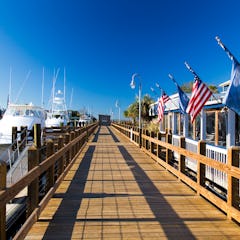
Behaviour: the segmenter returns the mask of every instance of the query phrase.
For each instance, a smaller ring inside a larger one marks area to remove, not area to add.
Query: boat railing
[[[7,176],[7,186],[9,186],[15,183],[20,179],[27,173],[28,169],[27,157],[27,153],[28,145],[24,150],[20,152],[18,148],[18,151],[17,149],[18,155],[17,159],[14,164],[11,165],[8,171]]]
[[[29,145],[28,144],[27,128],[22,126],[21,131],[17,131],[16,134],[13,134],[13,140],[12,144],[8,146],[6,150],[1,154],[0,158],[6,162],[8,166],[7,181],[7,186],[8,186],[16,182],[26,174],[27,170],[27,150]]]
[[[12,136],[12,143],[5,148],[2,152],[0,156],[0,159],[6,162],[6,163],[9,167],[10,170],[13,166],[13,165],[20,155],[26,146],[28,142],[27,129],[26,127],[22,127],[20,131],[17,131],[15,127],[13,127],[14,130]]]

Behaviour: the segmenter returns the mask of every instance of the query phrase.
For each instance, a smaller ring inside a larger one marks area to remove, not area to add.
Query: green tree
[[[192,91],[193,82],[186,82],[188,83],[184,83],[181,87],[182,90],[186,93],[191,93]]]
[[[218,88],[218,87],[214,85],[210,85],[208,86],[209,88],[212,92],[213,93],[219,93]]]
[[[152,119],[151,118],[149,115],[149,108],[150,104],[152,104],[154,102],[152,98],[147,94],[145,95],[144,96],[141,102],[141,116],[143,120],[143,121],[148,122]]]
[[[186,93],[191,93],[192,91],[193,82],[192,81],[190,82],[184,83],[181,87],[182,90]],[[218,92],[218,87],[215,85],[208,85],[209,89],[214,93],[218,93],[219,91]]]
[[[147,122],[151,120],[151,117],[149,117],[149,108],[150,104],[154,102],[152,98],[148,95],[146,93],[141,100],[141,117],[144,122]],[[139,116],[139,104],[138,97],[137,96],[135,102],[134,102],[130,105],[129,105],[128,109],[124,111],[124,116],[128,118],[132,119],[133,123],[135,124]]]

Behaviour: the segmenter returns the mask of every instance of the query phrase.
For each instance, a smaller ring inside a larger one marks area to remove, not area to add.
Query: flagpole
[[[193,75],[199,79],[201,78],[198,76],[198,75],[186,61],[184,63],[187,68]]]
[[[236,61],[238,63],[237,59],[234,57],[234,56],[229,50],[222,42],[218,36],[215,37],[215,38],[218,43],[228,55],[230,59]]]
[[[150,87],[152,88],[150,88],[153,93],[154,93],[157,98],[159,97],[155,90],[153,89],[155,88]]]
[[[157,82],[156,85],[161,91],[163,96],[163,92],[166,93],[160,86]],[[174,106],[178,108],[178,107],[170,97],[169,98],[173,104]]]
[[[120,106],[118,100],[117,100],[115,104],[116,108],[118,108],[118,118],[120,124]]]
[[[179,85],[176,81],[174,77],[170,74],[168,74],[169,77],[178,87]]]
[[[196,78],[201,79],[198,74],[194,71],[190,65],[185,61],[184,63],[185,65],[188,69]],[[209,89],[212,93],[213,98],[214,98],[218,103],[220,99],[217,99],[217,98],[210,89]]]

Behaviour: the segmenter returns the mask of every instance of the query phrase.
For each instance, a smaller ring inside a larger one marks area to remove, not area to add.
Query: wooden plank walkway
[[[26,237],[28,240],[41,239],[166,239],[240,239],[240,226],[226,218],[224,214],[206,200],[199,196],[187,186],[147,156],[134,145],[110,127],[101,126],[93,138],[89,141],[43,212]]]

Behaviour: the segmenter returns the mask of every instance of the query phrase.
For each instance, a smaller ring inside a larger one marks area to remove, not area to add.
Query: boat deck
[[[227,218],[226,215],[202,197],[198,195],[191,189],[141,151],[111,127],[101,126],[93,137],[84,148],[69,172],[40,216],[39,220],[35,223],[25,239],[134,239],[240,239],[240,226]]]

